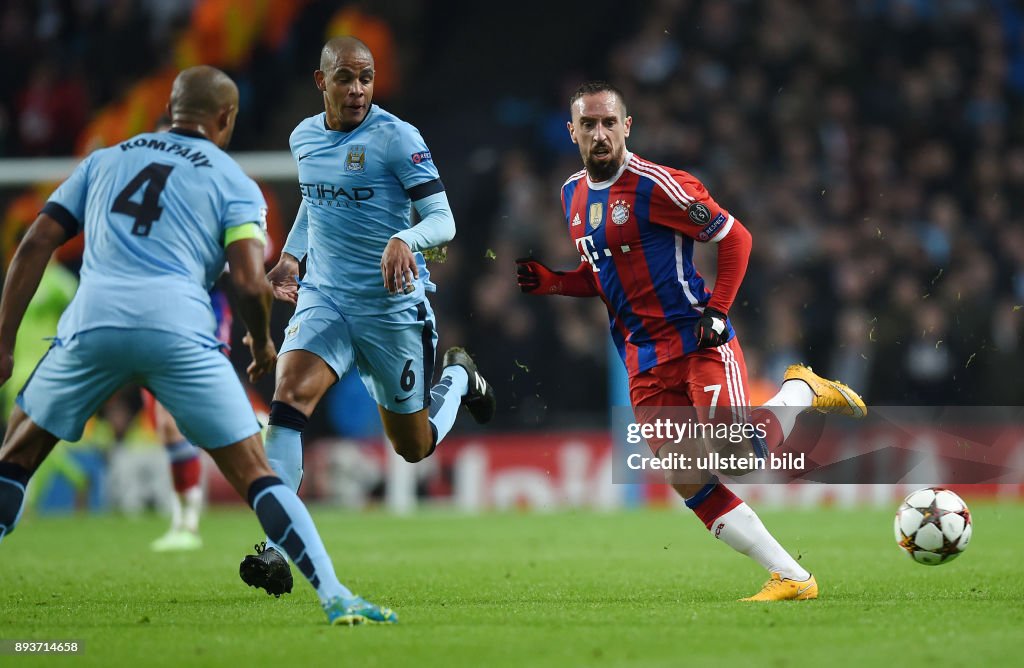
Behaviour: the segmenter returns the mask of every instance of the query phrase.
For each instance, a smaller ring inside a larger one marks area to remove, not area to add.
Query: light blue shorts
[[[297,308],[287,327],[280,354],[295,350],[305,350],[322,358],[340,379],[355,364],[364,385],[373,399],[381,406],[392,412],[402,414],[414,413],[428,406],[437,337],[432,309],[426,299],[407,309],[393,313],[365,316],[343,315],[329,299],[317,290],[304,287],[299,292]]]
[[[55,341],[38,365],[17,398],[17,403],[33,422],[61,439],[71,442],[80,440],[86,422],[116,390],[128,383],[134,383],[147,388],[173,416],[182,432],[193,444],[206,448],[215,448],[233,444],[259,432],[260,426],[250,403],[230,362],[220,349],[171,332],[113,328],[100,328],[80,333],[67,342]]]

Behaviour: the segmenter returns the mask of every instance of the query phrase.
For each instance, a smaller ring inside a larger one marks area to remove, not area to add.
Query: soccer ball
[[[950,490],[941,488],[923,488],[908,495],[896,513],[894,527],[897,544],[914,560],[924,565],[937,565],[949,562],[959,556],[967,547],[972,535],[972,523],[969,509],[961,498]]]

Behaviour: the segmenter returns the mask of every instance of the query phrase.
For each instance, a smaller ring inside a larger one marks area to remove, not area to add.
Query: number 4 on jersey
[[[159,198],[166,185],[166,181],[174,166],[160,163],[150,163],[135,176],[115,198],[111,211],[131,216],[135,219],[131,233],[138,236],[149,236],[152,224],[162,215],[163,208],[159,204]],[[141,203],[135,202],[131,198],[144,186]]]

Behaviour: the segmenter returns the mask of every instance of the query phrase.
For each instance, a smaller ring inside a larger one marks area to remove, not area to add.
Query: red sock
[[[199,456],[182,461],[171,462],[171,470],[174,488],[176,492],[181,493],[199,484],[201,469],[201,464]]]
[[[750,422],[755,425],[763,425],[765,429],[766,433],[765,441],[770,452],[779,448],[784,440],[784,436],[781,424],[775,413],[768,408],[760,407],[753,410],[751,414]]]
[[[696,506],[689,506],[709,530],[716,520],[742,503],[741,499],[735,495],[723,484],[717,483]]]

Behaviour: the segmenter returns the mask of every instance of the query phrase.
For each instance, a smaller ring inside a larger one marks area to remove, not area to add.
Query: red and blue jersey
[[[210,300],[216,320],[216,330],[215,334],[218,341],[223,344],[228,346],[230,345],[233,322],[233,314],[230,303],[224,291],[216,286],[209,291]]]
[[[602,183],[590,182],[584,169],[570,177],[562,187],[563,210],[571,236],[583,260],[591,265],[598,291],[609,312],[611,335],[630,377],[698,349],[694,326],[712,295],[693,263],[694,242],[721,241],[734,226],[734,218],[714,201],[699,180],[687,172],[657,165],[629,153],[616,176]],[[726,322],[730,339],[735,335],[730,323]]]

